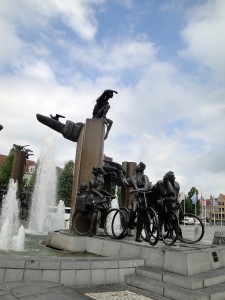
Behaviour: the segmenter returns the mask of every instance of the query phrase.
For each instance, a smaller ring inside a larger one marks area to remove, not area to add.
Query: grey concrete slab
[[[145,246],[141,248],[140,256],[144,258],[147,266],[151,266],[155,268],[162,268],[164,259],[164,253],[161,248],[157,248]]]
[[[60,269],[60,262],[59,260],[55,260],[53,257],[52,259],[46,260],[44,261],[40,260],[39,267],[39,269],[43,269],[56,270]]]
[[[5,273],[5,269],[0,269],[0,283],[3,283],[4,281]]]
[[[111,284],[120,283],[119,278],[119,273],[118,269],[106,269],[106,284]]]
[[[204,287],[204,280],[200,276],[196,277],[192,276],[186,276],[169,272],[163,270],[146,267],[138,267],[136,270],[136,274],[140,276],[142,276],[153,279],[158,281],[167,283],[192,290],[199,289]]]
[[[44,281],[59,282],[60,280],[60,271],[56,270],[43,270],[42,278]]]
[[[5,282],[20,280],[23,280],[24,272],[24,270],[22,269],[7,269],[5,273],[4,283]]]
[[[104,240],[103,246],[100,254],[103,256],[109,256],[118,257],[119,255],[121,244],[121,243],[112,242],[111,240]]]
[[[105,285],[106,283],[106,270],[104,269],[92,269],[91,272],[91,281],[92,285],[102,285],[100,284]]]
[[[103,247],[104,239],[94,237],[90,238],[91,237],[86,237],[86,251],[90,253],[94,253],[100,255],[101,255],[101,254]]]
[[[64,234],[66,235],[63,235],[62,244],[60,245],[63,245],[64,249],[69,251],[74,252],[82,252],[86,250],[86,239],[85,237],[81,237],[80,236],[79,241],[73,238],[73,236]],[[65,245],[66,245],[66,249],[65,249]]]
[[[60,283],[68,286],[72,286],[75,285],[75,270],[61,270],[60,275]]]
[[[53,247],[55,248],[58,249],[64,249],[64,244],[62,244],[63,238],[63,234],[61,234],[58,232],[52,232],[51,235],[50,239],[49,237],[48,240],[46,240],[50,243],[45,245]]]
[[[33,300],[37,299],[41,300],[75,300],[73,299],[80,300],[88,300],[92,299],[81,292],[75,289],[70,287],[66,287],[62,285],[49,282],[35,281],[31,282],[23,281],[19,281],[17,282],[11,282],[8,284],[0,284],[0,300]]]
[[[8,258],[8,257],[3,255],[3,257],[6,259],[0,259],[0,268],[10,268],[17,269],[17,268],[19,269],[24,268],[25,264],[25,262],[26,260],[21,257],[16,256],[12,256]]]
[[[218,284],[225,282],[225,268],[221,268],[223,269],[217,269],[219,270],[212,271],[205,273],[198,274],[191,277],[194,278],[201,279],[203,282],[203,287],[207,287]]]
[[[91,270],[76,270],[75,273],[75,285],[78,286],[87,286],[91,285]]]
[[[147,278],[141,276],[135,275],[131,275],[129,276],[125,276],[125,283],[129,285],[129,286],[133,286],[141,289],[149,291],[158,295],[164,296],[164,284],[161,282]]]
[[[23,280],[33,281],[42,280],[42,276],[43,272],[42,270],[34,270],[28,269],[24,271],[24,277],[20,280],[24,279]],[[16,280],[14,277],[14,281],[17,280],[19,279],[17,278]]]
[[[209,296],[203,293],[204,292],[194,291],[190,291],[190,290],[179,287],[177,287],[166,285],[164,291],[164,296],[170,298],[168,299],[179,300],[210,300]]]
[[[118,260],[119,269],[120,268],[129,268],[127,267],[133,268],[141,266],[144,266],[145,264],[145,263],[144,259],[140,258],[139,259],[135,257],[133,258],[122,259]]]
[[[25,264],[25,268],[28,269],[39,269],[40,260],[30,259],[32,260],[26,260]]]
[[[135,270],[137,269],[133,268],[122,268],[124,269],[119,269],[119,281],[120,283],[124,283],[125,281],[125,276],[130,275],[131,275],[135,274]]]
[[[224,300],[225,298],[225,284],[223,283],[221,284],[219,284],[215,286],[208,287],[203,290],[203,292],[209,295],[210,296],[210,300]]]
[[[71,259],[69,260],[62,260],[61,263],[61,268],[62,270],[67,269],[71,269],[69,270],[74,269],[74,270],[77,269],[90,269],[91,267],[91,260],[83,260],[85,259],[81,260]]]
[[[124,242],[122,243],[121,241],[121,246],[119,254],[120,257],[140,257],[141,249],[142,248],[138,245],[134,244],[128,244]]]
[[[118,261],[116,259],[112,260],[107,260],[107,258],[104,259],[106,260],[100,259],[102,260],[93,260],[91,263],[91,269],[117,269],[118,267]]]
[[[76,289],[62,286],[61,287],[57,287],[53,289],[54,293],[61,297],[60,299],[72,300],[76,299],[77,300],[91,300],[91,298],[85,295],[77,290]]]

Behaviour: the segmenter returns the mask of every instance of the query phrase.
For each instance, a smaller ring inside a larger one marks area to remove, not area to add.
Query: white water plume
[[[118,213],[115,217],[114,224],[114,229],[115,233],[120,233],[121,231],[121,227],[120,216]],[[107,225],[107,230],[111,235],[112,231],[111,227],[112,225],[112,221],[115,214],[115,212],[111,213],[110,213],[107,218],[107,222],[106,227]],[[111,202],[111,208],[119,208],[118,195],[118,187],[116,186],[115,192],[115,196],[116,196]]]
[[[0,231],[0,249],[5,251],[9,250],[22,251],[24,250],[25,236],[24,229],[22,225],[20,227],[19,212],[19,202],[17,198],[17,183],[12,179],[10,179],[7,193],[3,200],[1,216]]]
[[[56,200],[56,166],[55,159],[56,145],[54,132],[50,131],[46,137],[39,159],[37,169],[35,186],[32,201],[31,209],[29,221],[29,230],[36,232],[44,232],[45,221],[46,215],[46,210],[47,206],[55,206]]]
[[[53,225],[53,230],[64,229],[65,227],[65,206],[64,201],[60,200],[58,205],[57,208],[56,214]]]

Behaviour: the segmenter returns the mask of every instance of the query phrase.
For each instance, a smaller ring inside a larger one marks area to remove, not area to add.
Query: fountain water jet
[[[3,200],[2,211],[1,215],[0,238],[0,250],[6,250],[24,251],[25,235],[24,229],[22,225],[20,227],[19,212],[19,203],[17,199],[17,192],[18,184],[12,179],[10,179],[9,184],[8,191],[6,195]]]
[[[55,206],[56,200],[56,174],[55,151],[55,146],[56,142],[54,132],[49,131],[49,132],[45,139],[44,145],[41,152],[37,168],[36,180],[35,184],[34,193],[32,198],[32,202],[30,215],[29,222],[29,231],[34,232],[44,232],[46,210],[47,206]]]
[[[119,208],[118,195],[118,187],[116,184],[115,191],[115,196],[116,196],[111,202],[111,208]],[[116,215],[115,220],[115,229],[114,227],[115,233],[120,233],[121,231],[121,224],[119,215]],[[115,213],[111,213],[107,219],[107,229],[109,233],[112,233],[111,227],[112,223],[112,219],[113,219]]]
[[[63,229],[65,229],[65,206],[64,201],[60,200],[58,204],[57,209],[56,215],[54,221],[52,230]]]

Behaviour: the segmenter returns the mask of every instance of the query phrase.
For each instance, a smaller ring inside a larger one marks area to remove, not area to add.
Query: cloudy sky
[[[0,0],[0,102],[1,106],[0,123],[5,127],[0,133],[0,153],[7,155],[13,144],[29,144],[35,155],[30,158],[37,160],[49,129],[36,120],[36,113],[47,115],[58,113],[75,122],[85,122],[85,118],[91,118],[94,102],[106,88],[119,91],[110,102],[111,106],[107,116],[115,122],[105,143],[105,154],[120,163],[124,161],[144,162],[147,166],[146,173],[153,183],[162,178],[167,171],[172,170],[181,186],[181,191],[188,192],[193,185],[208,198],[211,194],[216,197],[221,193],[225,194],[225,101],[224,97],[225,59],[225,0],[56,0]],[[58,142],[56,155],[57,165],[62,167],[67,161],[75,158],[76,144],[64,139],[61,135],[56,133]]]

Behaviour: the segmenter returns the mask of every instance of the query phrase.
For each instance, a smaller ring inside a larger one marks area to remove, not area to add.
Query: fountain
[[[56,204],[56,177],[55,152],[55,138],[53,133],[49,132],[45,139],[45,143],[41,152],[38,165],[37,174],[34,193],[32,199],[31,210],[28,229],[25,230],[23,226],[20,221],[19,214],[20,211],[19,202],[17,198],[18,190],[18,181],[10,178],[8,191],[3,200],[3,202],[0,225],[0,250],[7,251],[26,252],[25,241],[36,239],[31,237],[33,235],[45,236],[48,230],[52,230],[65,229],[65,207],[64,203],[61,199],[57,207]],[[47,208],[55,209],[52,215],[51,226],[46,227],[46,216]],[[26,239],[25,236],[25,231],[26,231]]]
[[[19,251],[23,251],[24,249],[25,237],[25,233],[23,225],[20,226],[19,213],[19,203],[17,199],[17,192],[18,184],[12,179],[10,179],[8,191],[6,195],[3,199],[3,203],[1,217],[0,241],[0,249],[6,251],[10,250]]]
[[[62,229],[66,228],[65,227],[65,205],[63,200],[60,200],[58,204],[57,209],[56,215],[53,225],[53,230]]]
[[[38,164],[37,170],[37,174],[31,208],[29,222],[29,231],[43,233],[45,230],[45,219],[47,206],[55,206],[56,200],[56,175],[55,152],[55,138],[54,134],[50,130],[47,136],[46,136],[43,148],[41,152]]]
[[[114,229],[115,233],[119,234],[121,231],[121,226],[120,217],[118,213],[115,217],[115,221],[114,222],[115,226]],[[116,196],[111,202],[111,208],[119,208],[118,195],[118,187],[116,184],[115,189],[115,196]],[[115,214],[115,212],[111,213],[110,213],[107,219],[107,229],[110,234],[112,233],[112,228],[111,230],[112,222],[113,218]]]

